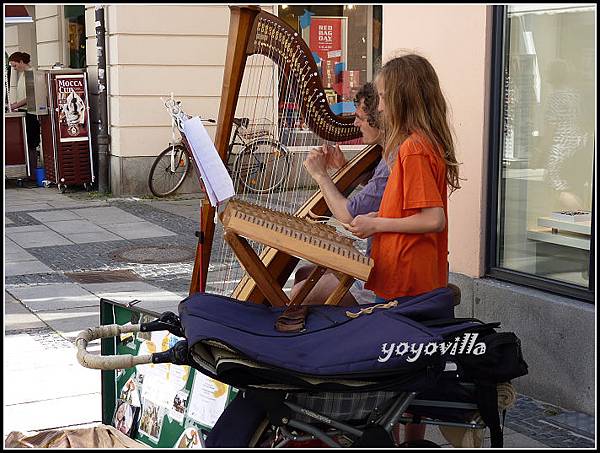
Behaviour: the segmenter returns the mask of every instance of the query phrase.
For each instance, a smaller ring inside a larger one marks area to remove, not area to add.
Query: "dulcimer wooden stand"
[[[333,227],[238,200],[230,200],[220,216],[225,231],[224,238],[233,250],[241,264],[254,281],[270,304],[274,306],[299,306],[327,269],[333,269],[340,283],[326,301],[325,305],[337,305],[348,291],[355,279],[366,281],[373,266],[373,260],[364,255],[354,247],[353,240],[338,233]],[[300,292],[290,300],[247,241],[252,240],[314,263],[317,267],[308,277]]]

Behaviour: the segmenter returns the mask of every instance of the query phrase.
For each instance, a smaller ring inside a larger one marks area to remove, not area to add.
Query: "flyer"
[[[190,400],[188,404],[188,409],[187,416],[195,420],[205,426],[212,428],[224,410],[226,405],[229,393],[229,386],[206,376],[200,373],[195,373],[193,385]]]

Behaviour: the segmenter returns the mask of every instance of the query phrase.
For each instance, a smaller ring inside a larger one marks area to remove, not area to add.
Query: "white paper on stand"
[[[183,125],[185,134],[206,189],[211,204],[214,208],[235,195],[235,191],[233,182],[209,135],[199,117],[194,117],[184,121]]]

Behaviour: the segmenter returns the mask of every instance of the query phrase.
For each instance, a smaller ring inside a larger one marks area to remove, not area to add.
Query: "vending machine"
[[[71,185],[82,185],[89,191],[95,181],[91,137],[91,133],[89,109],[87,75],[84,70],[74,69],[58,69],[45,71],[45,80],[48,97],[48,115],[41,116],[42,141],[43,157],[47,184],[56,184],[62,193]]]

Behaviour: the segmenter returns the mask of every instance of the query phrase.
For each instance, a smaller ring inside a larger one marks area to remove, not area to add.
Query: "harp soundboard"
[[[366,282],[373,266],[373,260],[363,254],[355,247],[352,239],[339,234],[334,227],[326,225],[238,200],[230,200],[222,214],[221,219],[226,232],[232,232],[239,235],[312,262],[320,266],[335,270]]]

